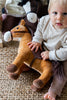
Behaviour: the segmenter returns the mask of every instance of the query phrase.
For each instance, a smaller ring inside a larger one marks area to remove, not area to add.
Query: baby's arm
[[[43,40],[42,31],[42,25],[41,24],[43,23],[42,19],[43,21],[42,17],[39,23],[38,22],[37,28],[34,34],[32,41],[28,43],[28,45],[32,52],[34,49],[36,53],[40,47],[41,51],[42,49],[41,45]]]
[[[63,41],[61,41],[61,48],[60,46],[57,50],[53,50],[49,52],[49,59],[52,60],[57,60],[55,61],[59,60],[57,61],[63,61],[67,60],[67,31],[64,36],[65,36],[63,39]]]
[[[41,44],[37,42],[30,42],[28,43],[30,50],[31,48],[31,51],[35,50],[36,53],[40,47],[41,51],[42,49]]]

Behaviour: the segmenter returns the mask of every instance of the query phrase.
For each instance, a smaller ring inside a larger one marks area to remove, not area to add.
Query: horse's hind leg
[[[42,89],[49,80],[51,78],[52,74],[52,67],[51,66],[47,67],[47,65],[43,72],[39,78],[33,81],[33,86],[32,84],[31,88],[33,91],[38,91]]]

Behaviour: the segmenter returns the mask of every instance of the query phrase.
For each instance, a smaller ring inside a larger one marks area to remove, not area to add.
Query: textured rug
[[[11,80],[9,77],[9,75],[6,69],[6,65],[7,67],[14,59],[17,54],[18,44],[20,43],[16,42],[12,42],[8,43],[4,43],[4,47],[2,48],[0,48],[0,100],[43,100],[43,96],[47,91],[50,85],[50,80],[43,89],[39,92],[33,92],[30,87],[31,86],[34,79],[38,78],[40,74],[37,72],[33,70],[27,71],[28,72],[23,72],[18,79],[19,80]],[[61,95],[61,97],[57,97],[57,100],[67,100],[67,86],[66,84]]]
[[[18,79],[19,80],[11,80],[9,77],[9,75],[6,69],[6,65],[7,66],[13,61],[17,54],[18,46],[19,43],[17,42],[12,42],[8,43],[4,43],[4,47],[2,48],[0,48],[0,100],[44,100],[43,97],[43,95],[47,92],[49,87],[50,87],[50,80],[43,89],[39,92],[33,92],[30,87],[31,86],[34,79],[38,78],[40,74],[37,72],[31,69],[31,70],[27,72],[23,72]],[[66,84],[62,92],[61,97],[57,97],[57,99],[55,100],[67,100],[67,84]],[[3,0],[0,0],[0,7],[1,9],[1,4]]]

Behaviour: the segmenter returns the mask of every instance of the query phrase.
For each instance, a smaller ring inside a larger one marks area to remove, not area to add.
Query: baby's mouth
[[[61,26],[62,26],[62,23],[56,23],[56,25]]]

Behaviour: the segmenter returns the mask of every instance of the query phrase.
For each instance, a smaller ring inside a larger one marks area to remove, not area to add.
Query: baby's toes
[[[48,96],[49,100],[52,100],[52,98],[49,94]]]
[[[51,95],[50,95],[48,91],[44,96],[44,99],[47,100],[45,99],[51,100],[55,100],[55,98]]]
[[[49,100],[55,100],[55,98],[50,96],[49,94],[48,96]]]
[[[44,99],[48,99],[48,94],[47,92],[44,96]]]
[[[55,100],[55,98],[51,99],[54,100]]]

